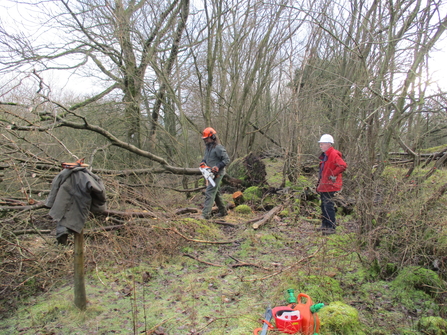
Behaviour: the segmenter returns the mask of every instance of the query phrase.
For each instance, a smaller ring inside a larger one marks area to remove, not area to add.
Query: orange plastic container
[[[300,293],[297,298],[297,304],[290,304],[287,306],[294,310],[298,310],[300,312],[301,322],[301,334],[306,335],[312,335],[319,332],[320,324],[319,318],[317,314],[310,311],[310,308],[313,304],[311,298],[307,295],[303,293]]]
[[[267,324],[269,330],[276,328],[283,333],[289,334],[312,335],[315,333],[319,333],[320,325],[318,314],[311,312],[311,307],[313,304],[312,300],[308,295],[301,293],[297,296],[296,303],[292,303],[286,306],[279,306],[272,309],[272,314],[275,320],[275,326],[271,325],[269,320],[263,320],[263,322]],[[256,328],[253,333],[255,335],[259,335],[263,328]],[[314,310],[318,310],[320,308],[314,308]]]
[[[295,310],[288,306],[279,306],[272,309],[272,313],[275,319],[275,324],[277,329],[282,332],[288,334],[295,334],[301,330],[301,316],[299,310]]]

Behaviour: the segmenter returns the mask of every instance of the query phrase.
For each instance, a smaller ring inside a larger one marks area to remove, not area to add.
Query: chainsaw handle
[[[273,329],[274,329],[274,327],[270,322],[266,320],[262,320],[266,325],[267,323],[268,329],[267,327],[267,332],[264,334],[267,334],[268,330]],[[256,328],[253,332],[254,335],[259,335],[259,332],[265,329],[262,327],[258,328]],[[263,335],[262,333],[261,335]]]

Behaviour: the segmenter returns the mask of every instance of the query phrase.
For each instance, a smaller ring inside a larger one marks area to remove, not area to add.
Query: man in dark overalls
[[[205,201],[201,219],[209,219],[211,216],[212,207],[215,201],[219,211],[218,216],[222,217],[227,215],[227,210],[219,191],[222,179],[225,174],[225,167],[229,164],[230,160],[225,148],[220,142],[214,129],[210,127],[204,129],[202,136],[205,144],[205,151],[201,166],[206,165],[210,167],[215,176],[214,180],[215,182],[215,187],[208,182],[205,194]]]

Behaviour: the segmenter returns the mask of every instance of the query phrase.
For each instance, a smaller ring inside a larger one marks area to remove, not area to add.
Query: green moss
[[[85,320],[94,319],[105,310],[102,307],[89,299],[86,311],[81,311],[74,305],[73,300],[72,289],[68,290],[64,287],[55,294],[48,295],[27,301],[25,307],[19,308],[14,318],[8,321],[12,322],[3,323],[0,328],[0,332],[2,330],[10,334],[16,334],[18,328],[22,329],[21,334],[43,334],[56,333],[47,329],[64,328],[69,324],[75,326],[84,323]],[[61,334],[70,333],[68,332],[58,332]],[[89,289],[87,293],[91,293]],[[38,331],[39,329],[43,332]]]
[[[181,251],[182,252],[188,254],[194,252],[194,249],[193,248],[189,246],[186,246],[182,248]]]
[[[244,199],[247,201],[256,202],[260,200],[262,196],[262,191],[259,187],[255,186],[254,186],[247,188],[243,193]]]
[[[424,268],[414,266],[410,266],[402,270],[396,278],[391,283],[391,287],[395,293],[396,299],[404,306],[408,309],[416,312],[421,315],[426,315],[426,313],[440,313],[440,305],[435,302],[434,300],[437,290],[442,290],[443,285],[441,280],[435,272]]]
[[[354,308],[339,301],[336,301],[322,308],[319,312],[321,327],[321,334],[332,335],[363,335],[365,334],[359,320],[358,311]]]
[[[410,329],[407,328],[397,327],[397,331],[399,335],[420,335],[420,332]],[[389,334],[392,335],[396,334],[393,332]]]
[[[340,286],[340,283],[336,279],[326,276],[319,276],[311,275],[309,276],[301,277],[298,283],[297,288],[294,292],[301,292],[309,295],[314,302],[320,302],[325,303],[336,300],[342,300],[343,291]]]
[[[439,247],[441,247],[443,249],[447,249],[447,226],[443,226],[442,228],[441,226],[441,231],[439,232],[438,239]]]
[[[241,180],[245,180],[246,176],[245,172],[245,168],[243,164],[243,158],[237,158],[230,164],[227,170],[229,175],[231,175],[231,177],[236,178]]]
[[[39,290],[39,284],[35,277],[31,277],[26,280],[23,285],[23,294],[26,296],[34,294],[38,292]]]
[[[398,291],[405,290],[403,291],[414,290],[420,290],[428,294],[432,294],[436,292],[437,289],[442,287],[443,285],[442,281],[439,277],[434,271],[420,267],[414,266],[409,266],[400,271],[399,275],[394,279],[391,285]]]
[[[267,247],[280,247],[284,245],[284,243],[283,239],[275,234],[265,234],[267,235],[262,235],[260,241]]]
[[[247,205],[241,205],[237,206],[234,210],[236,213],[241,214],[248,214],[252,213],[252,212],[251,208]]]
[[[435,153],[439,152],[444,149],[445,149],[445,145],[441,145],[439,146],[423,149],[420,150],[421,153]]]
[[[312,188],[314,186],[314,182],[305,176],[304,175],[300,175],[297,180],[296,183],[297,187],[303,189],[306,187]]]
[[[199,220],[192,218],[184,218],[176,222],[176,228],[182,231],[186,231],[190,233],[193,232],[197,235],[205,237],[212,237],[221,236],[222,234],[221,230],[214,225],[210,225],[207,221],[203,220]]]
[[[239,250],[237,254],[240,257],[245,257],[256,250],[257,249],[253,242],[254,241],[250,238],[248,238],[242,242],[240,246]]]
[[[417,324],[417,329],[422,332],[420,333],[431,335],[447,335],[447,321],[445,320],[440,317],[424,317],[419,320]]]
[[[390,305],[393,297],[386,294],[389,290],[389,283],[384,281],[378,281],[376,282],[367,282],[362,285],[359,292],[360,294],[359,300],[362,300],[365,307],[369,309],[374,309],[374,307],[378,305],[382,306],[384,302],[390,301]]]
[[[292,188],[296,187],[296,184],[294,182],[287,180],[286,179],[285,187],[288,188]]]
[[[283,161],[275,158],[268,158],[263,160],[266,168],[266,172],[267,176],[266,176],[268,184],[275,187],[279,187],[282,183],[283,179],[283,173],[282,175],[283,167]]]
[[[222,197],[225,202],[233,202],[232,194],[231,194],[226,193],[222,194]]]
[[[280,217],[288,217],[289,215],[289,211],[287,210],[282,210],[279,214]]]

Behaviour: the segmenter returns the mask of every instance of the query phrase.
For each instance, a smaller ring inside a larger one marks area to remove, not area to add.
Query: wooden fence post
[[[74,302],[77,307],[81,310],[86,310],[86,293],[85,289],[84,268],[84,235],[82,229],[81,233],[74,233]]]

